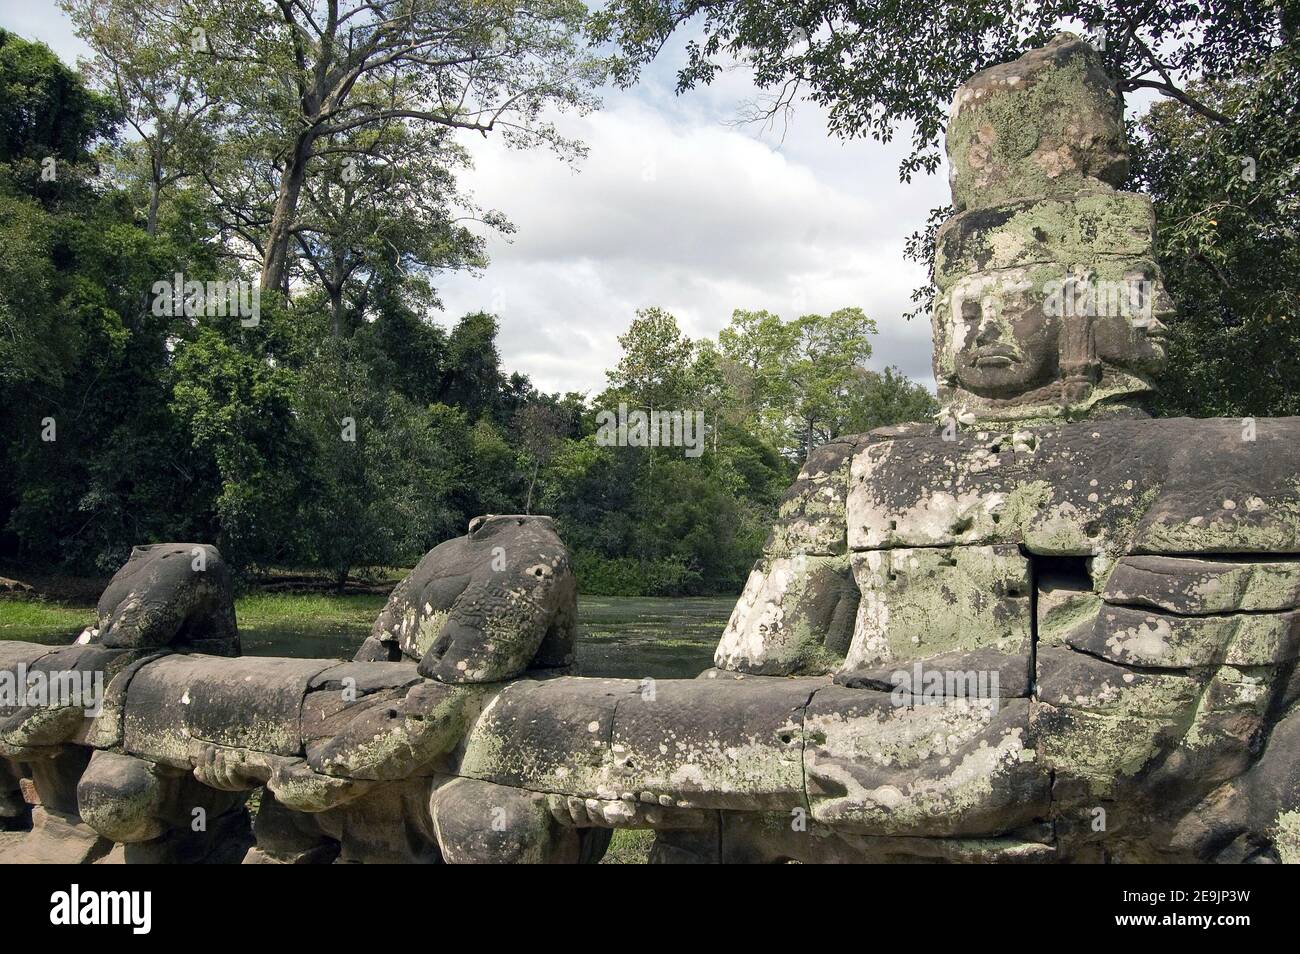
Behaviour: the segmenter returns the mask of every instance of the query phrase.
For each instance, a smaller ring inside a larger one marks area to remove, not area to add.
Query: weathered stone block
[[[834,677],[834,685],[896,693],[901,698],[908,698],[919,704],[950,698],[984,699],[1028,697],[1031,689],[1028,656],[1003,653],[995,649],[961,649],[907,662],[898,661],[874,667],[841,670]]]
[[[825,684],[822,680],[754,677],[740,681],[662,680],[618,702],[612,733],[613,778],[620,798],[668,806],[686,805],[703,808],[788,809],[805,804],[802,761],[804,709],[813,693]]]
[[[1094,263],[1112,258],[1129,259],[1149,257],[1154,243],[1155,219],[1150,197],[1134,193],[1102,191],[1055,199],[1033,199],[967,211],[947,220],[936,235],[935,278],[938,288],[945,290],[962,277],[980,272],[1045,264],[1068,266]]]
[[[471,730],[456,774],[538,792],[619,798],[620,793],[612,778],[613,755],[611,749],[615,707],[619,702],[642,692],[641,684],[634,680],[571,677],[544,681],[523,680],[506,686],[484,710]]]
[[[116,674],[138,657],[140,653],[97,645],[75,644],[39,654],[29,663],[0,671],[0,698],[9,695],[8,688],[27,693],[29,705],[10,707],[0,706],[0,738],[11,748],[50,746],[85,737],[91,731],[93,719],[99,714],[110,683]]]
[[[106,685],[101,710],[96,718],[92,720],[84,736],[84,744],[99,749],[112,749],[122,747],[124,739],[124,718],[129,686],[136,673],[145,666],[167,654],[166,650],[155,652],[130,652],[131,661],[114,674]]]
[[[1213,672],[1209,667],[1190,671],[1172,670],[1167,672],[1134,669],[1068,648],[1040,646],[1036,654],[1037,676],[1037,699],[1054,706],[1108,715],[1147,718],[1190,719]]]
[[[197,656],[167,656],[145,666],[130,681],[124,715],[124,737],[127,750],[136,755],[188,769],[192,743],[207,743],[283,756],[299,756],[304,753],[300,725],[302,702],[314,678],[337,664],[328,660],[303,660],[269,657],[226,659]]]
[[[843,555],[846,546],[844,512],[848,489],[849,470],[854,454],[869,437],[862,435],[842,437],[813,449],[795,481],[786,492],[779,505],[777,517],[763,551],[769,557]]]
[[[848,511],[851,550],[930,546],[1021,544],[1034,554],[1119,557],[1136,551],[1155,554],[1300,553],[1300,500],[1293,477],[1300,469],[1300,420],[1288,418],[1257,421],[1250,440],[1244,440],[1241,422],[1233,419],[1111,420],[1033,427],[1019,435],[959,430],[951,441],[936,433],[915,433],[867,445],[854,461]]]
[[[101,836],[75,816],[44,808],[33,808],[31,831],[0,845],[0,864],[89,864],[108,856],[114,844]]]
[[[1031,723],[1042,765],[1055,773],[1058,786],[1069,781],[1079,782],[1090,797],[1110,798],[1142,772],[1158,762],[1177,744],[1183,728],[1178,719],[1170,716],[1149,718],[1142,714],[1096,712],[1039,702],[1031,706]]]
[[[1030,51],[1017,60],[981,71],[961,86],[954,101],[946,136],[954,204],[960,209],[991,205],[1026,197],[1066,196],[1089,189],[1121,184],[1128,170],[1121,100],[1096,51],[1074,35],[1062,34],[1044,47]]]
[[[848,556],[803,556],[762,559],[754,569],[731,615],[715,654],[715,665],[721,668],[763,675],[817,674],[831,671],[841,665],[852,635],[854,618],[858,604],[858,590],[851,575]]]
[[[147,841],[161,836],[166,830],[162,817],[165,810],[167,780],[154,764],[132,756],[97,750],[79,782],[77,792],[80,815],[95,831],[116,843]]]
[[[1071,647],[1122,664],[1166,669],[1221,665],[1258,666],[1293,661],[1300,653],[1300,628],[1297,624],[1299,612],[1241,614],[1221,616],[1185,617],[1132,607],[1103,605],[1091,630],[1075,630],[1066,640]]]
[[[430,814],[429,799],[434,782],[426,777],[383,783],[367,791],[365,797],[322,812],[313,819],[321,831],[339,846],[338,863],[402,864],[430,864],[440,860],[437,839]]]
[[[943,836],[988,835],[1008,831],[1047,817],[1049,786],[1048,770],[1039,763],[1029,722],[1027,700],[981,701],[955,700],[939,705],[897,706],[886,693],[830,687],[818,691],[807,709],[805,765],[813,819],[846,830],[875,834]]]
[[[1028,560],[1012,545],[942,548],[906,548],[853,554],[853,566],[861,597],[853,640],[842,672],[882,668],[961,651],[989,650],[1010,657],[1007,662],[1028,673],[1032,639],[1031,592]]]
[[[1271,559],[1247,560],[1160,556],[1128,556],[1119,560],[1108,581],[1102,597],[1109,603],[1150,607],[1184,615],[1203,615],[1244,611],[1279,611],[1300,607],[1300,561]]]

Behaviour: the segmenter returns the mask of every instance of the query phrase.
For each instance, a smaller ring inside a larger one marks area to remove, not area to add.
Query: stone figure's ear
[[[1098,378],[1099,366],[1092,316],[1085,311],[1082,315],[1068,315],[1063,318],[1059,339],[1059,365],[1062,375],[1062,399],[1066,406],[1082,403],[1087,400]]]

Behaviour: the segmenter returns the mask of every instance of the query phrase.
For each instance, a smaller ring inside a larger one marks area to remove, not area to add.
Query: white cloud
[[[691,335],[715,335],[736,308],[767,308],[788,317],[855,305],[863,307],[880,328],[873,365],[897,364],[914,377],[929,384],[929,323],[903,320],[911,290],[924,281],[924,269],[903,259],[904,238],[923,224],[929,209],[948,200],[942,174],[903,186],[896,177],[903,146],[832,140],[816,107],[803,104],[785,138],[723,123],[719,112],[734,109],[745,91],[716,89],[668,98],[652,76],[637,94],[611,94],[603,111],[565,123],[591,150],[577,172],[541,154],[513,152],[490,140],[472,144],[477,167],[465,180],[483,204],[503,210],[519,228],[512,241],[492,240],[492,263],[481,277],[451,276],[441,287],[448,320],[481,307],[501,315],[501,345],[506,366],[526,372],[545,390],[597,390],[618,355],[617,339],[638,308],[654,304],[668,308]]]

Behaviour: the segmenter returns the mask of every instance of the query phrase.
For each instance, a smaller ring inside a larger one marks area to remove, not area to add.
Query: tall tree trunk
[[[326,288],[330,301],[331,325],[331,334],[336,340],[344,336],[344,287],[346,279],[343,264],[337,249],[331,258],[331,274]]]
[[[157,159],[151,157],[150,199],[147,213],[146,234],[151,237],[156,234],[157,220],[161,196],[161,167]],[[147,317],[150,311],[151,295],[148,291],[141,293],[141,317]]]
[[[282,175],[280,187],[270,226],[260,281],[261,292],[283,290],[287,277],[288,249],[314,135],[302,134],[295,143]]]
[[[330,298],[331,322],[331,336],[336,339],[343,337],[343,311],[342,288],[330,287],[328,291]]]
[[[531,502],[540,466],[540,461],[535,461],[533,470],[528,489],[525,510],[526,515],[531,515]]]
[[[150,197],[146,225],[146,234],[153,237],[156,233],[158,213],[160,205],[161,185],[156,172],[150,184]]]

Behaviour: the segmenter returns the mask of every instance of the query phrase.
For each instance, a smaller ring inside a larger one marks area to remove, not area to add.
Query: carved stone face
[[[1048,382],[1056,375],[1057,338],[1060,321],[1043,309],[1044,294],[1023,268],[994,273],[980,273],[958,280],[947,297],[948,345],[954,377],[961,388],[984,397],[1011,398]]]
[[[1175,313],[1174,305],[1164,286],[1158,271],[1151,263],[1135,263],[1125,270],[1122,281],[1126,291],[1125,297],[1126,305],[1116,314],[1098,315],[1094,320],[1094,331],[1098,358],[1106,364],[1149,375],[1158,374],[1166,367],[1168,358],[1166,320]]]
[[[1101,366],[1148,376],[1160,373],[1167,363],[1166,323],[1175,310],[1153,263],[1144,260],[1118,261],[1094,268],[1035,267],[982,272],[960,278],[939,301],[939,342],[947,352],[942,363],[948,379],[960,389],[993,401],[1012,400],[1062,378],[1061,331],[1079,321],[1090,322],[1096,362]]]

